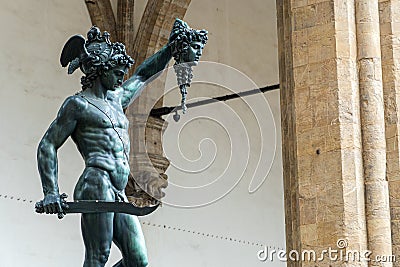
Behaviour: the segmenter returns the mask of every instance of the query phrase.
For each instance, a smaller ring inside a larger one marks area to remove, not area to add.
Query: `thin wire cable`
[[[227,236],[228,235],[220,235],[187,229],[183,227],[171,226],[164,224],[156,224],[149,221],[142,221],[141,223],[146,226],[155,227],[165,230],[177,231],[192,234],[200,237],[207,238],[212,238],[218,240],[222,240],[236,243],[249,246],[263,247],[267,246],[261,242],[251,241],[241,239]],[[6,194],[0,194],[0,200],[13,200],[22,203],[33,203],[35,201],[20,197],[18,197]],[[268,246],[270,248],[277,250],[285,250],[276,246]]]

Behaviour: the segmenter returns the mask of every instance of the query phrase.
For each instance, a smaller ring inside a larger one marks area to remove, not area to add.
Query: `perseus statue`
[[[97,267],[104,266],[108,259],[112,242],[120,249],[123,257],[115,266],[140,267],[148,265],[147,253],[143,234],[137,216],[147,214],[153,211],[152,207],[139,208],[127,202],[125,190],[130,172],[129,163],[129,150],[128,121],[123,111],[140,93],[148,80],[162,71],[176,52],[176,34],[172,32],[167,44],[152,56],[147,59],[136,69],[135,73],[124,82],[124,78],[134,61],[126,52],[124,44],[112,43],[107,32],[101,33],[97,27],[92,27],[87,34],[87,39],[80,35],[75,35],[68,40],[63,49],[60,60],[63,67],[68,67],[69,75],[79,68],[85,75],[81,78],[82,90],[66,99],[60,108],[56,117],[47,130],[39,144],[37,154],[38,167],[45,198],[36,204],[36,211],[40,213],[57,214],[60,219],[67,213],[81,212],[81,229],[86,252],[83,267]],[[60,195],[58,184],[58,172],[57,151],[69,137],[73,139],[85,163],[85,167],[74,189],[74,202],[65,202],[66,195]],[[193,46],[184,57],[197,62],[200,47]]]

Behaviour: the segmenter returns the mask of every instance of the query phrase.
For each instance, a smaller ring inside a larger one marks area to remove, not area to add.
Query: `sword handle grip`
[[[41,200],[35,203],[35,212],[40,213],[38,214],[42,214],[45,212],[43,202],[43,200]],[[64,193],[60,195],[60,203],[63,210],[68,209],[68,206],[65,199],[68,197],[67,194]],[[65,214],[62,212],[57,214],[59,219],[61,219],[63,218]]]
[[[43,200],[41,200],[35,203],[35,212],[40,214],[43,213],[44,213]]]

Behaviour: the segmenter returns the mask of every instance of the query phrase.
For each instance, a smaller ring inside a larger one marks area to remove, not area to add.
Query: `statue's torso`
[[[87,97],[80,96],[89,104],[82,112],[77,120],[77,125],[72,137],[78,148],[84,160],[87,167],[97,167],[108,171],[112,184],[119,190],[124,189],[128,179],[129,171],[129,163],[128,159],[129,153],[129,142],[128,127],[129,123],[123,112],[121,105],[117,102],[110,99],[106,101]]]

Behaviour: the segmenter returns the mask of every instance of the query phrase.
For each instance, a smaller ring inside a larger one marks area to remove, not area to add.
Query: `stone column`
[[[136,114],[127,116],[131,124],[133,124],[130,128],[130,134],[135,136],[131,143],[131,147],[135,147],[135,151],[130,159],[130,164],[134,178],[129,180],[126,190],[126,194],[130,202],[134,203],[139,206],[145,206],[152,205],[157,203],[155,199],[160,199],[165,195],[162,191],[167,185],[167,177],[165,173],[169,165],[168,159],[163,156],[163,152],[161,140],[167,124],[163,119],[149,116],[146,114],[141,115],[137,113]],[[145,108],[144,103],[141,103],[141,108]]]
[[[368,244],[368,249],[372,251],[372,259],[377,255],[391,255],[391,236],[389,202],[388,185],[386,179],[386,148],[384,114],[381,59],[378,0],[356,0],[356,11],[357,43],[359,75],[362,138],[366,204],[366,213]],[[392,266],[392,263],[379,263],[372,260],[370,266]]]
[[[392,240],[392,250],[394,255],[400,255],[400,166],[399,135],[400,101],[400,25],[400,2],[396,0],[383,0],[379,1],[380,21],[380,34],[382,62],[383,84],[383,91],[385,107],[385,122],[386,144],[386,150],[387,166],[386,175],[389,185],[389,193],[390,197],[389,201],[391,216]],[[400,267],[400,262],[398,259],[392,266]]]
[[[335,0],[327,1],[277,0],[281,95],[282,138],[285,196],[287,251],[294,249],[300,252],[307,250],[315,250],[319,258],[321,251],[330,248],[337,249],[337,241],[343,239],[340,245],[352,250],[366,250],[367,246],[365,214],[364,185],[362,163],[361,132],[357,62],[357,51],[354,0]],[[326,255],[323,261],[291,261],[289,256],[288,266],[344,266],[367,266],[367,262],[330,261]]]

